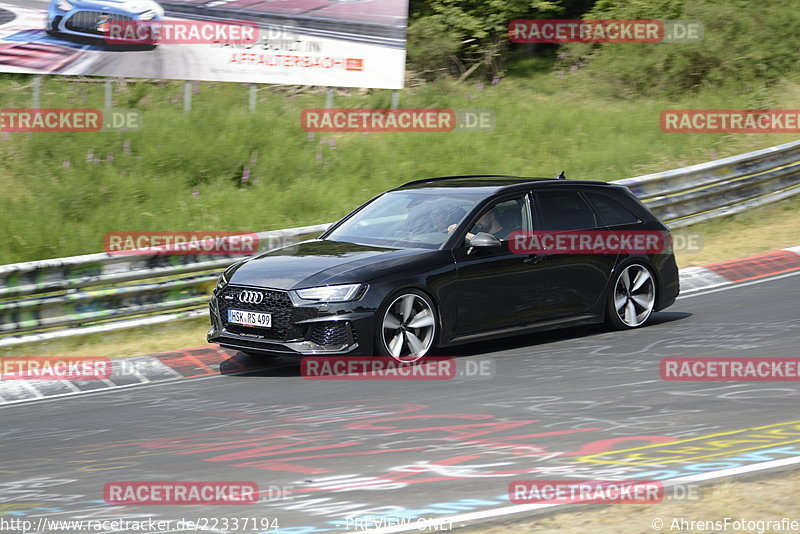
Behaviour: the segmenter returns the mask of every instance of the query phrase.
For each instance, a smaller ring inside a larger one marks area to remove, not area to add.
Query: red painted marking
[[[343,426],[348,429],[373,430],[384,431],[389,433],[410,431],[392,426],[375,426],[374,423],[388,421],[394,421],[416,419],[450,419],[448,418],[475,420],[491,419],[496,416],[483,414],[432,414],[428,415],[420,415],[396,417],[375,418],[365,421],[359,421],[348,423]],[[447,426],[430,428],[433,429],[450,428]]]
[[[215,354],[217,362],[208,362],[212,365],[216,364],[214,370],[205,362],[191,354],[183,351],[182,355],[159,357],[162,363],[183,375],[187,377],[218,372],[219,365],[226,359],[231,357],[227,354]],[[204,360],[210,360],[207,354]]]
[[[740,282],[775,275],[800,269],[800,255],[789,251],[777,251],[746,258],[706,266],[704,267],[720,275],[733,282]]]
[[[455,418],[476,420],[496,418],[492,415],[476,414],[460,414],[438,415],[434,414],[374,419],[367,421],[354,422],[343,425],[348,429],[371,430],[381,430],[387,434],[394,434],[414,432],[439,431],[452,434],[452,437],[442,439],[466,439],[485,434],[512,429],[529,424],[538,422],[538,420],[514,421],[496,421],[484,423],[479,423],[403,429],[389,426],[372,426],[377,422],[411,419],[444,418]],[[478,428],[487,430],[469,432],[468,429],[478,429]]]
[[[297,445],[312,443],[311,439],[297,442],[290,442],[251,449],[212,457],[204,459],[204,461],[215,462],[234,461],[283,454],[288,452],[280,449],[292,448],[290,453],[308,452],[312,451],[346,447],[363,444],[360,442],[348,442],[337,444],[313,446],[313,447],[296,448]],[[298,459],[325,457],[323,456],[310,456]]]
[[[295,416],[285,416],[278,418],[280,421],[305,423],[310,421],[313,422],[326,422],[341,421],[342,417],[341,409],[352,409],[346,406],[342,408],[332,408],[327,410]],[[429,405],[398,404],[396,405],[384,405],[368,406],[363,409],[370,411],[380,410],[386,408],[395,409],[392,413],[396,415],[399,414],[415,412],[429,407]],[[331,418],[320,418],[319,415],[326,415],[327,411],[331,413]],[[357,414],[349,413],[345,413],[345,417],[357,416]],[[364,416],[368,419],[375,419],[374,415]],[[399,411],[395,408],[400,407]]]
[[[29,68],[45,72],[54,72],[65,67],[82,55],[84,51],[55,45],[36,43],[20,43],[0,44],[0,64]]]
[[[373,455],[400,452],[414,452],[424,450],[421,448],[400,448],[375,451],[360,451],[298,457],[283,458],[279,461],[255,462],[249,462],[236,464],[232,464],[233,467],[249,467],[272,471],[285,471],[309,474],[315,474],[328,473],[335,472],[331,469],[319,468],[286,462],[314,459],[343,457],[352,456]]]
[[[220,367],[223,363],[232,368],[225,370],[238,372],[270,368],[272,364],[260,363],[246,366],[246,358],[238,356],[236,352],[212,347],[200,347],[196,348],[156,354],[152,357],[157,358],[165,365],[176,371],[185,378],[197,378],[216,375],[220,373]]]

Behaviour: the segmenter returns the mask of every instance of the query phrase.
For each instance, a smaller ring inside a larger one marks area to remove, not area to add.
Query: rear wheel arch
[[[643,257],[633,257],[624,259],[615,269],[611,278],[604,304],[605,322],[610,326],[616,329],[630,329],[644,326],[650,319],[657,306],[662,290],[658,272],[651,261]],[[645,281],[634,290],[633,283],[645,269],[649,275],[649,279],[645,277]],[[623,277],[627,272],[629,289],[624,288],[625,283]],[[626,308],[625,312],[620,313],[620,304]]]

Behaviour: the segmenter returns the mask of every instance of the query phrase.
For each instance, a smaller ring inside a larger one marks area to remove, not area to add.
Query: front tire
[[[606,314],[607,324],[616,329],[631,329],[643,326],[651,316],[656,303],[656,281],[651,268],[642,263],[632,263],[623,267],[616,276],[609,293]]]
[[[390,356],[401,362],[413,362],[425,356],[433,347],[438,331],[438,324],[436,308],[431,299],[423,292],[412,289],[407,289],[390,296],[379,310],[375,345],[377,354],[384,356]]]

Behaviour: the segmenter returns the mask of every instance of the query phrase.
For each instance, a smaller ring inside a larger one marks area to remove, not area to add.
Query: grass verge
[[[611,100],[594,95],[569,74],[542,73],[522,78],[507,77],[499,85],[438,82],[403,91],[401,107],[487,110],[495,113],[495,128],[489,131],[456,131],[445,133],[308,133],[299,127],[302,109],[324,107],[324,93],[318,90],[289,96],[286,88],[260,90],[257,113],[247,111],[247,90],[243,84],[196,83],[191,113],[182,112],[183,84],[170,82],[125,81],[114,84],[115,107],[142,109],[145,125],[138,131],[82,133],[4,133],[0,138],[0,225],[6,238],[0,241],[0,264],[102,251],[103,236],[110,231],[258,231],[334,221],[371,196],[407,181],[430,176],[491,173],[552,177],[563,169],[572,178],[613,180],[697,163],[770,146],[794,139],[790,134],[666,134],[659,127],[660,112],[667,108],[800,108],[800,86],[787,82],[763,92],[742,95],[732,90],[686,94],[674,100],[644,98],[633,101]],[[103,84],[66,82],[52,77],[43,82],[42,107],[97,107],[103,102]],[[390,91],[338,91],[335,106],[351,108],[389,108]],[[0,108],[26,106],[31,88],[15,79],[0,78]]]
[[[679,521],[724,521],[726,517],[734,521],[779,521],[785,517],[796,522],[800,521],[800,470],[773,474],[758,480],[728,481],[719,484],[702,487],[698,501],[663,501],[657,504],[643,505],[610,505],[592,508],[582,511],[546,515],[534,520],[518,520],[477,527],[463,527],[458,530],[465,534],[528,534],[536,533],[583,534],[589,532],[596,534],[654,534],[658,532],[688,533],[695,532],[741,532],[767,534],[778,534],[781,530],[770,528],[747,528],[743,529],[704,527],[687,528]],[[663,526],[659,529],[653,527],[660,520]]]

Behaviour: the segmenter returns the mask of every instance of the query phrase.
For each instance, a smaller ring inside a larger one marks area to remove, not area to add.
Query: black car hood
[[[234,267],[229,274],[229,284],[265,287],[280,289],[294,289],[343,283],[365,282],[377,277],[406,268],[420,261],[424,262],[436,255],[442,255],[444,251],[423,249],[395,249],[341,242],[322,240],[312,240],[284,247],[257,255]]]

